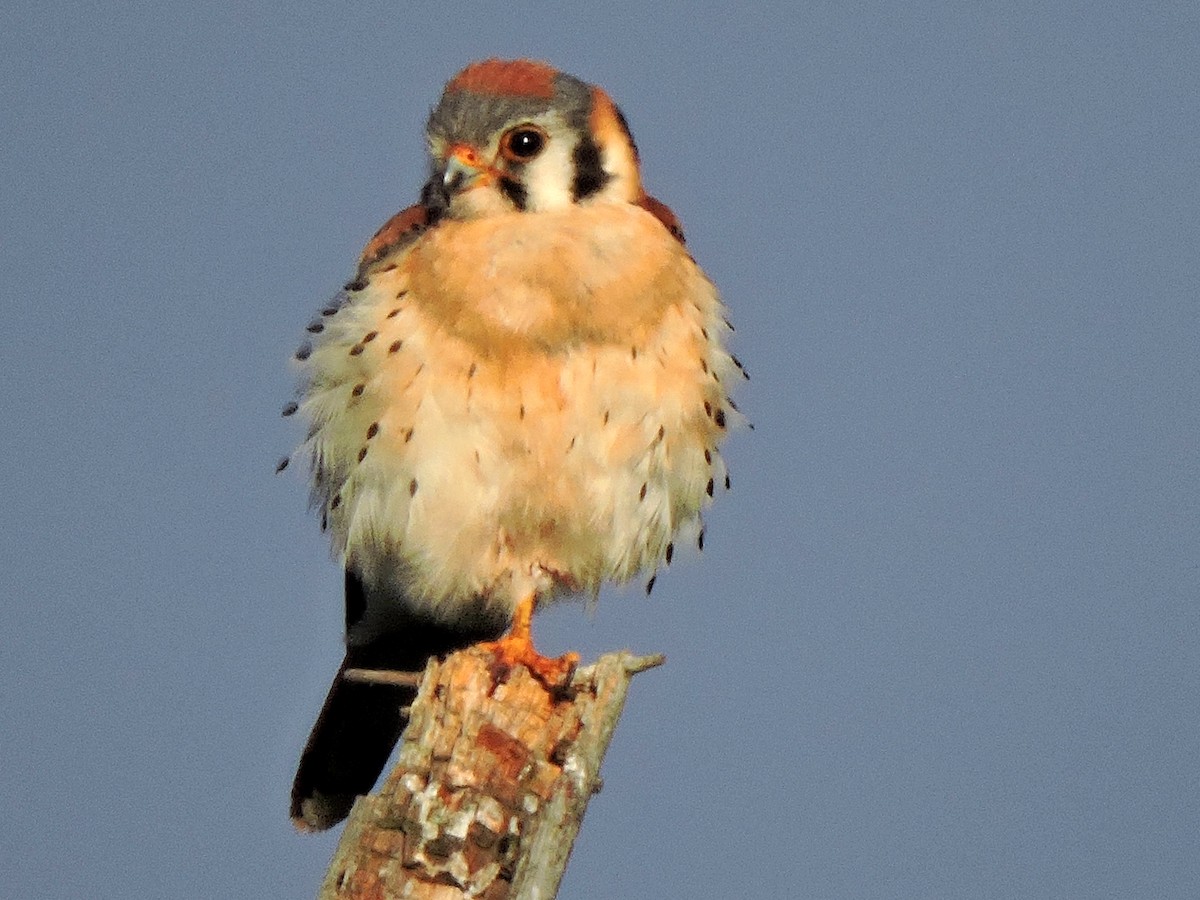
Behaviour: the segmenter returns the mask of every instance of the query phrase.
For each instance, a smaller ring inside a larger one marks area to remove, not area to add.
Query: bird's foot
[[[579,655],[571,651],[555,659],[539,654],[528,634],[511,633],[497,640],[483,643],[478,646],[493,656],[491,667],[493,678],[498,682],[505,681],[516,667],[523,666],[551,692],[563,690],[569,683],[579,662]]]

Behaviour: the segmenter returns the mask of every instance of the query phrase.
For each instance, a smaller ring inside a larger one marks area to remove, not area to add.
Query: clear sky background
[[[607,88],[626,112],[643,152],[647,185],[681,214],[695,255],[724,292],[752,381],[738,398],[758,428],[729,442],[734,489],[711,512],[704,557],[684,554],[648,599],[637,590],[605,592],[595,616],[567,605],[536,622],[543,649],[665,651],[667,667],[638,677],[561,893],[562,898],[1188,898],[1200,896],[1200,86],[1200,13],[1195,3],[591,3],[551,8],[524,3],[5,3],[0,9],[0,505],[0,898],[242,898],[314,896],[337,837],[295,835],[285,815],[295,758],[340,657],[340,580],[296,473],[271,474],[299,436],[278,414],[294,388],[288,360],[310,315],[349,277],[358,248],[390,214],[413,201],[424,174],[422,125],[446,78],[475,57],[533,55]]]

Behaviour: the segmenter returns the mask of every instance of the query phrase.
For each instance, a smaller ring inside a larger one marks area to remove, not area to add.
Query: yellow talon
[[[550,690],[561,688],[568,683],[579,661],[579,654],[570,652],[556,658],[546,657],[537,652],[532,642],[531,627],[535,596],[531,594],[517,604],[512,624],[508,633],[498,640],[481,643],[480,648],[493,654],[496,659],[496,668],[501,675],[520,665],[524,667]]]

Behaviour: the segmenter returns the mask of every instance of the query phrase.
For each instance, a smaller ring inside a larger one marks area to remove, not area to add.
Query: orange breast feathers
[[[445,329],[475,344],[481,353],[495,354],[528,342],[544,348],[589,342],[606,343],[644,340],[669,307],[683,303],[694,286],[696,266],[655,217],[631,205],[608,204],[541,214],[535,219],[521,213],[472,221],[443,222],[416,245],[402,267],[415,301]]]
[[[405,593],[435,607],[459,598],[483,595],[504,606],[514,602],[522,585],[549,596],[652,572],[667,555],[677,532],[696,525],[725,469],[718,450],[732,412],[723,387],[737,377],[736,365],[719,343],[727,328],[714,287],[654,214],[636,205],[613,203],[546,213],[440,223],[378,259],[347,306],[329,322],[328,339],[313,355],[323,389],[309,399],[321,427],[315,436],[327,473],[327,507],[336,548],[351,554],[363,575],[385,579],[403,572]]]

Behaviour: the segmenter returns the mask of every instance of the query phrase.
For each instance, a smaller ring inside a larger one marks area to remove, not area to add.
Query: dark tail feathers
[[[349,647],[302,753],[292,789],[290,815],[297,828],[307,831],[326,830],[346,818],[357,796],[370,791],[386,763],[408,720],[400,709],[413,703],[416,689],[346,681],[341,676],[347,668],[374,668],[404,671],[423,671],[430,657],[442,655],[480,641],[498,637],[503,628],[456,630],[439,625],[414,622],[398,631],[382,635],[364,646]]]

